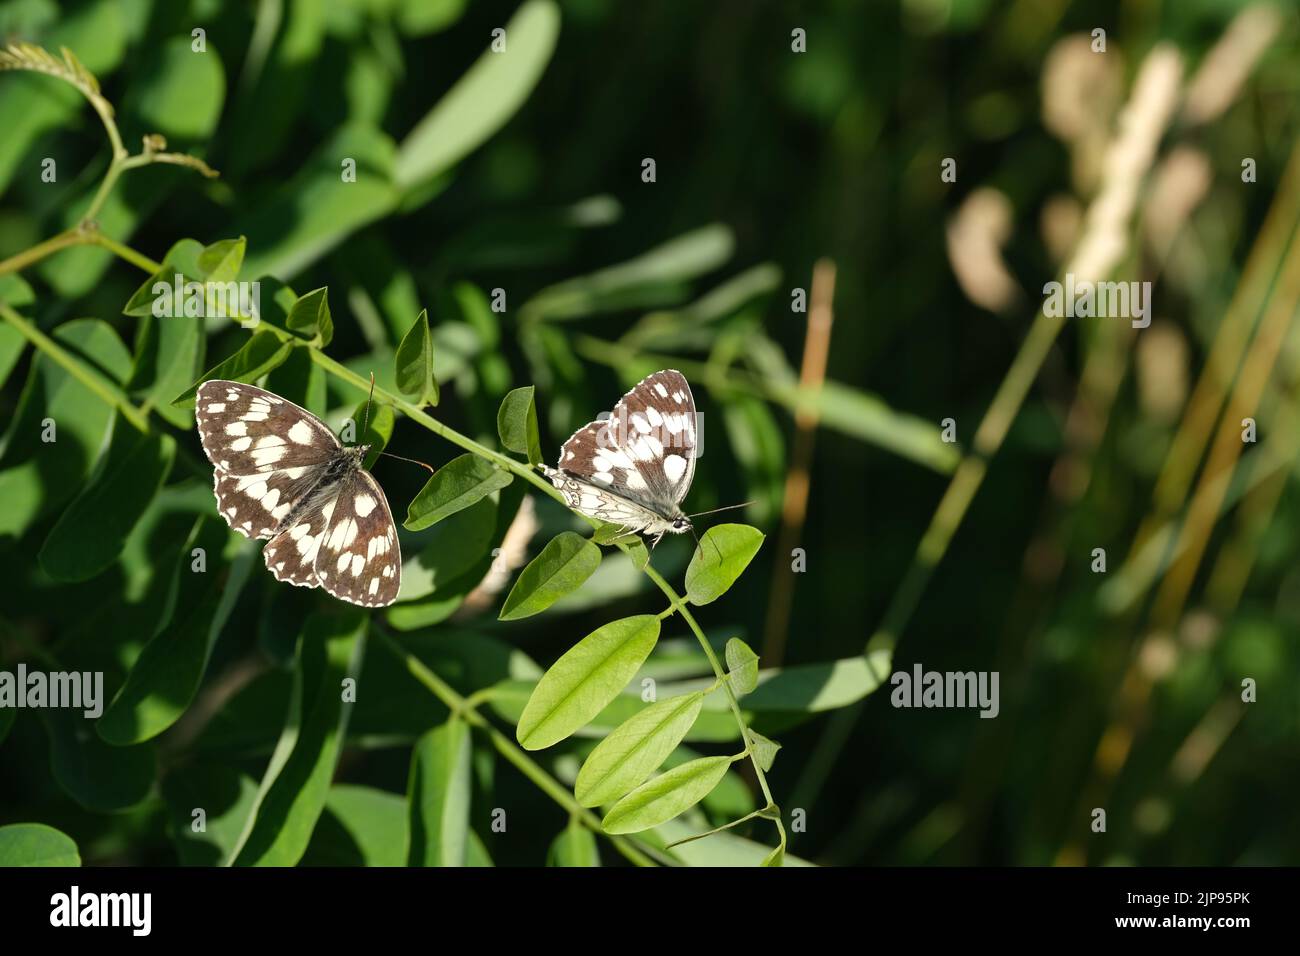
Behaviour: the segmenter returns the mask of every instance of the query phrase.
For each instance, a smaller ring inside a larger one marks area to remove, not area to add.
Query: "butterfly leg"
[[[655,550],[654,549],[663,537],[666,532],[662,530],[654,539],[651,546],[651,550]]]

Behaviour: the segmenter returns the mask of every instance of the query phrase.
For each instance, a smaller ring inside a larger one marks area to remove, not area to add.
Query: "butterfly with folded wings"
[[[647,377],[623,396],[608,419],[597,420],[579,429],[563,444],[556,469],[542,465],[542,471],[561,492],[570,508],[633,532],[654,536],[655,545],[665,534],[692,531],[691,519],[679,507],[691,487],[697,450],[697,418],[694,400],[685,377],[676,370],[661,370]]]
[[[395,524],[382,489],[362,465],[370,446],[344,447],[322,420],[278,395],[247,384],[212,379],[199,386],[196,399],[196,419],[204,452],[215,467],[214,488],[219,513],[235,531],[249,538],[270,539],[264,550],[264,561],[276,579],[305,587],[321,587],[336,598],[366,607],[388,606],[397,599],[401,578],[401,557]]]

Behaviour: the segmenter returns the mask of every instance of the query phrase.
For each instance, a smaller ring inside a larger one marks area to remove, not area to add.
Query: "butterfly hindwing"
[[[335,505],[336,495],[318,495],[302,512],[301,516],[289,527],[271,539],[264,549],[264,559],[268,568],[278,580],[305,587],[318,587],[321,583],[315,572],[316,558],[328,527],[329,519]]]
[[[247,475],[283,470],[300,475],[296,470],[324,464],[342,451],[342,446],[324,423],[304,409],[272,393],[247,384],[220,380],[211,380],[201,384],[196,395],[196,421],[205,453],[215,466],[232,475]]]
[[[400,586],[401,557],[395,526],[382,491],[373,477],[359,468],[344,481],[328,517],[328,529],[315,554],[315,573],[322,587],[337,598],[364,606],[385,606],[395,602]]]

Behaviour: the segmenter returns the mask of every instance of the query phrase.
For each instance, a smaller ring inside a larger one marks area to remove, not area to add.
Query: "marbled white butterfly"
[[[623,527],[626,531],[654,535],[656,544],[665,533],[682,533],[693,529],[689,517],[679,508],[692,483],[697,447],[697,421],[694,401],[687,381],[679,371],[663,370],[648,376],[622,397],[608,419],[597,420],[576,431],[562,446],[557,468],[542,466],[543,471],[573,510]]]
[[[246,537],[270,539],[264,550],[264,561],[276,578],[298,586],[321,587],[339,599],[367,607],[387,606],[397,599],[401,577],[401,558],[395,525],[379,483],[362,467],[369,445],[344,447],[324,422],[297,405],[258,387],[230,381],[210,380],[199,386],[196,402],[197,425],[205,453],[215,467],[214,488],[219,512],[232,528]]]

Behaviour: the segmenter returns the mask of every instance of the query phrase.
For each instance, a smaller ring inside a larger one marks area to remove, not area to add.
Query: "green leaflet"
[[[454,459],[436,472],[412,501],[404,525],[410,531],[422,530],[449,516],[469,507],[489,495],[509,485],[512,479],[511,474],[498,468],[488,461],[468,453]]]
[[[621,725],[593,749],[579,772],[574,789],[576,799],[582,806],[593,807],[614,802],[642,783],[657,769],[688,733],[700,713],[704,697],[703,691],[692,694],[662,700],[648,706]]]
[[[426,311],[422,310],[399,344],[395,357],[396,381],[399,390],[419,405],[437,405],[439,400],[439,388],[434,369],[434,356],[431,336]]]
[[[537,465],[542,461],[538,423],[534,398],[534,386],[526,386],[510,391],[502,401],[497,418],[498,434],[502,444],[506,449],[526,456],[530,464]]]
[[[727,641],[725,652],[729,679],[737,696],[750,693],[757,685],[759,669],[759,659],[757,654],[744,642],[734,637]]]
[[[323,348],[329,344],[333,337],[333,322],[328,301],[327,290],[324,286],[298,298],[290,308],[286,320],[286,327],[291,331],[299,334]]]
[[[410,822],[410,843],[409,864],[413,866],[465,866],[466,862],[471,780],[469,727],[462,719],[454,718],[421,737],[413,750],[408,791]]]
[[[0,827],[0,867],[79,867],[81,862],[77,846],[72,839],[60,831],[40,823],[20,823]]]
[[[600,549],[588,540],[573,532],[563,532],[549,542],[542,551],[523,569],[506,599],[499,616],[499,620],[516,620],[542,612],[564,596],[576,590],[594,573],[601,561]]]
[[[640,832],[670,820],[696,804],[717,786],[735,758],[726,756],[699,758],[680,765],[645,783],[618,801],[605,816],[601,824],[606,832],[613,834]]]
[[[660,632],[660,620],[654,615],[640,615],[612,622],[597,629],[564,654],[540,679],[519,719],[515,735],[526,750],[538,750],[562,740],[589,722],[626,686],[654,647]]]
[[[765,536],[756,529],[746,525],[722,524],[710,528],[703,536],[686,572],[686,596],[694,605],[710,604],[727,591],[748,565],[760,548]]]

